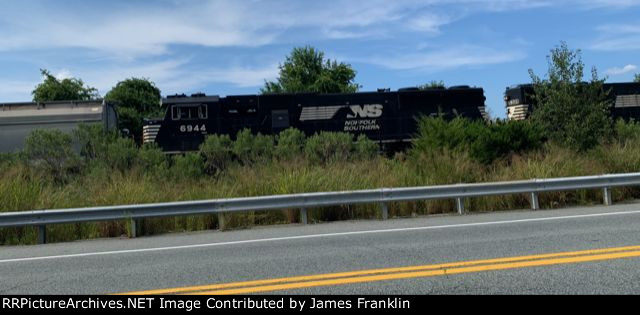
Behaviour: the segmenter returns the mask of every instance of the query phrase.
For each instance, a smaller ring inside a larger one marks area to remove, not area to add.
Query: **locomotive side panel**
[[[450,90],[438,89],[422,91],[406,91],[392,92],[388,91],[335,94],[282,94],[231,96],[223,97],[198,95],[190,97],[183,96],[163,99],[167,111],[163,120],[145,120],[144,133],[145,142],[156,142],[165,152],[180,152],[197,150],[208,134],[225,134],[234,139],[239,131],[248,128],[255,134],[259,133],[275,135],[288,128],[292,127],[300,130],[309,136],[322,131],[335,132],[348,132],[356,135],[364,134],[371,140],[381,143],[394,143],[411,141],[417,130],[416,118],[422,115],[431,116],[442,114],[447,118],[461,116],[474,119],[483,117],[479,109],[484,107],[484,99],[483,90],[478,88],[467,88]]]
[[[266,114],[262,109],[258,96],[254,95],[248,95],[244,96],[229,96],[222,98],[219,104],[219,115],[214,119],[218,127],[215,133],[222,134],[229,134],[234,140],[238,132],[244,129],[250,129],[252,133],[262,132],[265,121]]]
[[[393,93],[358,93],[354,94],[328,94],[324,95],[312,94],[295,95],[293,112],[295,117],[294,126],[309,135],[322,131],[341,132],[348,132],[355,135],[364,134],[372,140],[377,141],[383,140],[384,136],[390,132],[391,125],[387,126],[387,120],[395,115]]]

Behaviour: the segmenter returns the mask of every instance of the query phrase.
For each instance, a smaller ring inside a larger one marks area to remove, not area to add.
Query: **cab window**
[[[172,120],[191,120],[206,119],[208,118],[207,107],[206,105],[173,105],[172,108]]]

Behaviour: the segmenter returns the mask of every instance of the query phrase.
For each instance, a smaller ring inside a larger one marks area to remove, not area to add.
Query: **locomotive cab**
[[[212,122],[216,122],[210,115],[215,115],[219,102],[219,96],[209,96],[199,93],[188,97],[184,94],[172,96],[162,99],[162,105],[166,108],[164,120],[145,120],[143,128],[143,143],[156,143],[166,152],[173,153],[198,150],[199,146],[204,140],[205,136],[211,133],[215,133],[216,127]]]
[[[507,111],[507,116],[509,120],[524,120],[529,116],[533,109],[531,96],[533,93],[533,86],[530,84],[523,84],[506,88],[504,98],[505,104]]]

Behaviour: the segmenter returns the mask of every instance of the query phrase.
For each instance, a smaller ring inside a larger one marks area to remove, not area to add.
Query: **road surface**
[[[134,239],[109,239],[29,246],[0,247],[0,294],[104,294],[125,293],[150,294],[479,294],[640,294],[640,203],[611,206],[532,211],[516,211],[369,221],[365,220],[322,224],[273,226],[226,232],[211,231],[185,234],[174,234]]]

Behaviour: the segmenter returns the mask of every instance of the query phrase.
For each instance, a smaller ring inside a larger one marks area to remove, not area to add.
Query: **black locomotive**
[[[483,89],[464,86],[440,88],[421,90],[415,88],[401,89],[397,91],[382,89],[375,92],[344,93],[336,94],[274,94],[231,96],[222,97],[200,94],[171,96],[162,100],[166,113],[163,119],[145,119],[143,130],[143,141],[147,143],[154,142],[166,152],[173,153],[197,150],[208,134],[225,134],[234,137],[240,130],[248,128],[255,134],[276,134],[285,129],[294,127],[309,135],[322,131],[345,132],[356,134],[364,134],[370,139],[382,145],[404,143],[411,141],[417,130],[417,117],[442,115],[445,119],[459,116],[471,119],[487,119]]]
[[[640,83],[632,82],[627,82],[623,83],[607,83],[603,84],[604,91],[608,91],[610,99],[613,105],[611,108],[611,114],[614,119],[622,118],[626,120],[635,119],[640,119]],[[510,119],[520,120],[528,118],[534,109],[535,103],[532,97],[534,94],[534,89],[532,84],[522,84],[506,88],[504,99],[507,111],[507,117]]]

